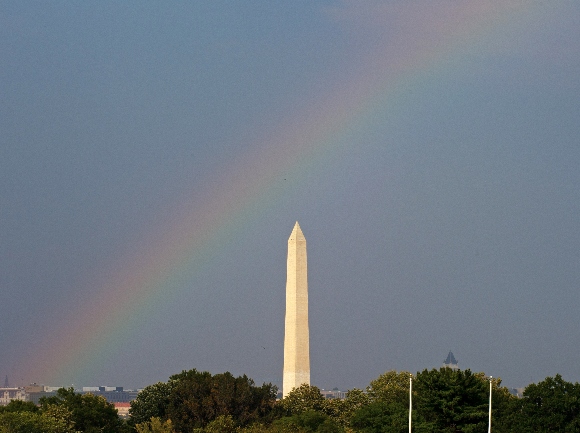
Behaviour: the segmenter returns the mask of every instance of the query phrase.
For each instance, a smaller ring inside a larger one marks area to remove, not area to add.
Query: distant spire
[[[8,388],[9,386],[8,376],[6,374],[4,385],[5,388]]]
[[[458,364],[458,363],[454,356],[452,352],[450,351],[445,361],[443,362],[446,364]]]
[[[443,367],[445,367],[450,368],[454,370],[458,370],[459,369],[458,362],[455,358],[452,352],[450,351],[445,361],[444,362]]]

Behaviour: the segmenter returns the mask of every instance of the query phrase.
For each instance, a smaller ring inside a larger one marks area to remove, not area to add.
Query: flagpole
[[[491,427],[492,407],[492,376],[490,376],[489,380],[490,384],[489,393],[489,409],[488,428],[488,433],[491,433]]]
[[[409,433],[412,433],[412,378],[413,378],[412,374],[410,374],[410,378],[409,395],[409,423],[408,421],[409,427]]]

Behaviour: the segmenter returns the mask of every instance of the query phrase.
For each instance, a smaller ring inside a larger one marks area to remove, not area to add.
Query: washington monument
[[[288,241],[285,328],[283,382],[283,397],[287,396],[289,392],[303,384],[310,384],[309,334],[308,317],[308,293],[307,270],[306,240],[297,221]]]

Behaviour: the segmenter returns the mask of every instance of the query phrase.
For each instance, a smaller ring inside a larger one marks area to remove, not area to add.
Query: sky
[[[144,387],[187,369],[248,375],[257,383],[282,384],[287,239],[298,220],[308,242],[311,383],[321,388],[360,389],[387,370],[416,372],[440,367],[451,350],[461,367],[502,378],[504,386],[521,387],[559,373],[570,382],[580,381],[578,308],[580,289],[580,3],[572,0],[449,0],[197,1],[52,2],[4,0],[0,5],[0,376],[12,385]]]

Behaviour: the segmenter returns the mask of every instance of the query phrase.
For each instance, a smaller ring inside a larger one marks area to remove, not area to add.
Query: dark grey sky
[[[440,366],[451,349],[462,367],[501,377],[508,386],[524,386],[560,372],[568,381],[580,381],[578,307],[580,299],[580,5],[575,1],[531,2],[489,0],[396,2],[331,0],[316,2],[133,2],[1,2],[0,7],[0,343],[0,378],[7,374],[12,384],[146,386],[185,369],[226,371],[281,385],[283,346],[286,241],[297,219],[308,241],[312,380],[317,387],[362,388],[387,369],[416,371]]]

